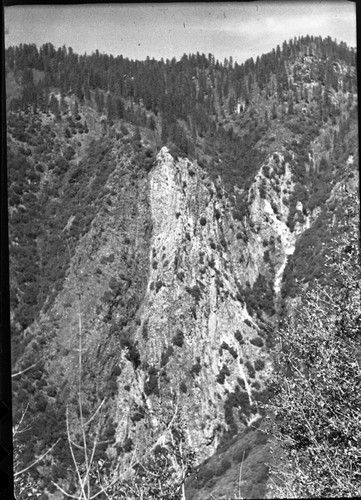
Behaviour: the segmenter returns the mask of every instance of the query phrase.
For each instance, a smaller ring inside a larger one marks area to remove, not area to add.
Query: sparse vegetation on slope
[[[14,372],[14,419],[19,421],[25,406],[32,425],[18,436],[18,469],[26,469],[46,499],[59,487],[73,494],[80,485],[67,442],[67,422],[77,445],[79,406],[74,384],[77,379],[77,303],[82,297],[84,326],[83,369],[84,414],[90,419],[102,399],[106,398],[93,463],[99,465],[100,485],[114,473],[120,476],[108,493],[115,498],[144,495],[148,498],[198,498],[230,496],[253,498],[267,495],[269,445],[261,421],[273,389],[266,383],[271,371],[269,350],[273,344],[278,314],[288,314],[300,294],[300,285],[328,284],[333,275],[325,265],[331,242],[331,230],[342,233],[345,192],[340,189],[346,178],[351,184],[358,165],[355,51],[328,38],[300,37],[241,65],[202,54],[185,55],[178,61],[134,61],[102,54],[76,55],[71,48],[56,49],[52,45],[11,47],[6,50],[11,292]],[[76,463],[80,466],[84,456],[75,445]],[[179,423],[172,420],[176,401]],[[32,463],[50,449],[43,462]],[[125,480],[123,470],[133,471]]]

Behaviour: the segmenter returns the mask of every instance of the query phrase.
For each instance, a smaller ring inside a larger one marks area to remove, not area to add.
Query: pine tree
[[[95,90],[94,95],[94,99],[96,107],[98,112],[100,112],[102,111],[100,101],[100,94],[98,86]]]
[[[139,126],[136,126],[134,130],[133,141],[138,144],[141,143],[141,137],[140,130]]]
[[[68,110],[68,106],[65,100],[63,95],[62,94],[60,101],[60,112],[63,114],[67,112]]]
[[[116,112],[114,102],[111,93],[108,93],[106,100],[106,109],[107,119],[110,121],[114,120],[116,116]]]
[[[58,99],[53,95],[55,94],[51,94],[50,104],[49,107],[52,112],[55,116],[56,120],[60,118],[60,111]]]
[[[116,116],[119,120],[120,119],[124,118],[124,114],[125,110],[124,109],[124,105],[122,100],[120,97],[116,97],[115,100],[115,110]]]
[[[84,98],[88,101],[92,100],[91,99],[91,97],[89,85],[89,79],[88,75],[86,75],[84,81],[83,92],[84,90]]]
[[[153,114],[151,114],[148,121],[148,126],[151,130],[155,130],[156,128],[156,124],[155,119]]]
[[[236,103],[235,98],[233,94],[231,94],[229,98],[228,103],[229,113],[233,113],[235,111],[236,107]]]
[[[73,108],[73,112],[72,113],[74,118],[77,119],[79,116],[79,105],[77,100],[76,98],[74,104]]]

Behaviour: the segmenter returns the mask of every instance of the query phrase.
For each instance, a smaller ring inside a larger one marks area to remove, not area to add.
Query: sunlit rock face
[[[197,163],[184,158],[174,159],[163,146],[149,175],[132,178],[127,162],[119,159],[108,182],[112,194],[110,200],[98,214],[77,249],[64,286],[50,312],[52,337],[49,347],[53,374],[75,384],[64,384],[71,393],[77,381],[79,334],[79,317],[82,323],[82,336],[84,389],[91,396],[95,380],[98,392],[108,396],[109,412],[116,424],[116,438],[120,442],[129,437],[141,450],[162,433],[176,409],[186,426],[187,443],[197,451],[200,459],[210,455],[216,448],[225,432],[242,428],[259,416],[254,395],[263,388],[270,371],[270,362],[265,343],[265,329],[247,307],[244,290],[255,283],[260,273],[271,279],[277,298],[287,257],[294,248],[295,237],[286,224],[288,214],[273,184],[275,179],[282,189],[293,190],[288,168],[277,174],[277,164],[271,157],[266,165],[273,175],[265,176],[261,167],[249,192],[249,215],[242,222],[233,218],[231,204],[219,179],[213,182]],[[236,394],[241,402],[235,410],[229,402]],[[116,387],[116,395],[109,397],[109,384]],[[142,418],[133,418],[141,408]],[[114,378],[114,366],[118,367]]]
[[[240,359],[245,356],[245,350],[235,336],[238,329],[246,336],[252,334],[252,328],[243,322],[250,317],[237,289],[239,274],[232,264],[228,247],[234,244],[231,228],[234,224],[227,200],[218,198],[215,187],[198,166],[182,158],[175,162],[164,147],[159,154],[157,165],[150,174],[150,208],[153,225],[149,260],[150,264],[148,289],[144,304],[144,316],[147,322],[149,339],[143,344],[147,363],[158,366],[162,364],[162,355],[171,345],[173,352],[163,369],[171,381],[169,386],[164,385],[164,392],[175,391],[182,402],[182,410],[189,420],[189,439],[199,450],[209,445],[216,446],[221,430],[226,428],[224,418],[224,403],[227,391],[232,392],[238,383],[236,378],[241,377],[247,388],[248,382]],[[221,374],[223,365],[227,366],[227,373],[223,378]],[[222,348],[226,344],[229,350]]]
[[[175,409],[163,403],[174,400],[179,402],[180,411],[186,420],[189,443],[204,457],[215,449],[221,436],[232,424],[240,428],[258,416],[253,395],[253,388],[263,389],[263,381],[269,374],[270,364],[257,320],[249,314],[243,293],[247,281],[252,285],[261,271],[281,279],[283,260],[292,247],[293,240],[285,222],[287,213],[278,218],[270,205],[273,201],[271,187],[268,194],[272,201],[260,199],[258,177],[255,181],[250,194],[255,196],[250,212],[251,224],[259,226],[256,232],[247,221],[241,222],[233,219],[231,205],[220,183],[216,186],[198,165],[186,159],[175,160],[163,147],[149,177],[149,211],[152,229],[148,252],[148,279],[145,295],[139,310],[139,324],[134,333],[142,361],[148,372],[141,377],[146,389],[145,399],[152,415],[149,425],[157,432]],[[246,402],[243,410],[225,410],[229,395],[240,390]],[[265,243],[273,242],[270,262],[264,263]],[[257,359],[259,369],[254,370],[253,365]],[[287,172],[281,182],[287,182]],[[148,389],[151,378],[154,387]],[[136,425],[132,432],[136,437],[137,431]],[[249,341],[258,338],[254,344]]]
[[[292,233],[287,224],[288,211],[286,198],[294,190],[290,169],[282,154],[274,154],[260,168],[247,194],[248,212],[242,221],[234,218],[232,204],[219,177],[213,181],[197,163],[186,158],[174,158],[165,146],[161,149],[151,170],[146,174],[115,145],[113,153],[113,170],[107,182],[108,195],[87,232],[76,247],[64,284],[47,314],[43,315],[38,328],[39,334],[47,336],[46,356],[49,375],[61,389],[62,396],[76,405],[80,365],[82,372],[82,391],[89,412],[104,399],[107,408],[106,420],[114,423],[116,446],[128,438],[140,453],[159,439],[167,439],[165,431],[175,412],[183,425],[188,445],[197,452],[198,461],[211,455],[227,432],[234,433],[258,418],[257,395],[263,391],[271,369],[268,346],[272,316],[262,311],[256,316],[249,306],[247,296],[262,276],[266,281],[272,304],[277,310],[282,279],[288,256],[293,252],[297,236],[307,227],[308,219]],[[109,445],[107,454],[117,460],[114,445]]]

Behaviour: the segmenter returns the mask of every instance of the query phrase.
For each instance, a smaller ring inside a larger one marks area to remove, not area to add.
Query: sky
[[[254,58],[270,51],[285,40],[304,35],[329,36],[356,48],[356,3],[345,0],[313,1],[293,1],[211,2],[161,3],[109,3],[70,5],[20,5],[5,7],[5,47],[22,43],[34,43],[39,46],[50,41],[56,48],[65,45],[80,54],[90,54],[95,51],[142,60],[148,57],[158,59],[180,58],[184,53],[212,53],[220,62],[231,57],[240,64],[250,57]]]

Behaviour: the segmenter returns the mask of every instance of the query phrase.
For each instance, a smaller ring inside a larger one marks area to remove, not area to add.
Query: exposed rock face
[[[9,215],[11,220],[11,295],[15,345],[14,370],[26,376],[14,380],[17,418],[28,401],[35,432],[20,439],[30,450],[24,460],[24,468],[62,436],[63,441],[34,472],[33,479],[45,490],[53,478],[71,488],[69,466],[72,462],[67,441],[66,408],[72,433],[79,433],[79,391],[85,419],[102,405],[92,422],[101,427],[98,458],[105,459],[107,475],[119,470],[122,480],[132,460],[142,459],[159,444],[167,446],[173,439],[170,423],[177,421],[185,437],[184,446],[196,454],[197,465],[217,451],[192,483],[198,499],[208,496],[207,483],[227,473],[212,494],[233,497],[239,485],[239,464],[243,462],[243,447],[250,439],[263,460],[262,496],[267,474],[261,432],[253,432],[261,422],[259,401],[268,401],[267,381],[271,370],[270,351],[274,323],[299,299],[300,283],[308,285],[327,275],[322,267],[332,232],[342,218],[342,190],[345,179],[352,180],[358,160],[354,68],[352,53],[347,56],[349,62],[328,66],[334,56],[329,39],[323,51],[320,41],[303,41],[298,56],[293,49],[261,59],[259,69],[219,68],[210,61],[203,69],[196,57],[181,69],[182,81],[192,81],[183,106],[179,93],[189,87],[168,85],[181,67],[160,63],[155,81],[168,82],[164,90],[136,84],[134,78],[142,80],[142,63],[137,62],[133,78],[127,67],[123,89],[112,93],[107,84],[124,74],[105,64],[82,103],[70,87],[64,100],[57,90],[48,103],[27,103],[33,93],[32,81],[21,103],[21,72],[27,55],[20,59],[17,73],[10,70],[9,83],[14,89],[8,123],[8,159],[11,166]],[[252,484],[256,456],[244,468]],[[133,83],[143,97],[127,94]],[[54,72],[49,81],[59,81],[59,74]],[[10,50],[10,69],[16,59]],[[258,497],[251,484],[249,496]],[[176,157],[177,153],[197,160]]]
[[[268,350],[267,325],[272,325],[272,313],[263,310],[255,315],[255,301],[269,295],[271,310],[278,311],[283,273],[299,237],[313,222],[318,213],[304,214],[302,203],[297,203],[296,211],[304,215],[295,222],[293,232],[289,226],[289,198],[294,192],[292,170],[283,153],[278,152],[269,157],[260,168],[246,196],[248,204],[247,216],[240,220],[233,216],[232,204],[219,178],[213,181],[197,163],[184,158],[174,159],[164,146],[147,176],[132,154],[125,154],[120,144],[115,143],[111,153],[112,171],[106,183],[106,195],[89,229],[76,246],[64,284],[50,309],[31,330],[42,344],[50,381],[59,389],[58,397],[76,407],[79,371],[81,367],[84,406],[90,414],[104,398],[104,427],[110,423],[115,427],[115,443],[108,446],[106,453],[116,467],[125,468],[131,454],[119,455],[115,448],[131,442],[130,451],[136,449],[139,456],[156,443],[167,441],[167,427],[175,413],[183,425],[188,447],[196,451],[198,463],[213,454],[226,432],[237,432],[259,418],[257,403],[272,370]],[[71,216],[63,229],[69,232],[73,223]],[[78,349],[82,352],[81,366]]]
[[[110,190],[109,200],[93,221],[89,231],[78,245],[63,287],[50,310],[39,322],[38,336],[47,339],[47,372],[69,401],[76,395],[79,363],[78,347],[82,348],[82,366],[84,399],[90,410],[105,394],[109,411],[116,425],[116,440],[120,442],[129,437],[141,448],[161,434],[178,401],[181,414],[186,419],[189,444],[199,452],[199,458],[206,457],[214,451],[222,434],[232,425],[241,427],[258,416],[254,406],[251,385],[257,381],[260,385],[269,365],[265,347],[251,344],[249,340],[259,336],[259,327],[249,313],[241,293],[244,279],[254,280],[259,262],[263,259],[262,238],[267,237],[265,228],[252,239],[246,225],[233,220],[229,201],[207,176],[198,165],[185,159],[174,160],[164,147],[148,178],[140,176],[134,180],[126,162],[117,164],[108,182]],[[225,416],[225,402],[240,384],[245,403],[242,415],[230,408]],[[256,195],[251,214],[260,226],[264,201]],[[139,407],[144,409],[144,418],[129,425]],[[117,395],[110,397],[109,386],[117,380]],[[253,365],[256,358],[263,361],[261,371],[254,370]],[[253,270],[245,261],[251,254],[253,259]],[[115,366],[119,367],[120,374],[112,376]],[[79,343],[79,319],[81,323],[81,347]],[[245,235],[251,239],[247,247],[244,242]],[[243,238],[237,239],[237,227]]]
[[[262,390],[270,369],[270,361],[265,347],[264,332],[256,318],[250,315],[243,293],[246,281],[251,287],[261,273],[272,278],[278,291],[287,255],[294,249],[295,236],[286,225],[287,214],[273,185],[275,178],[281,188],[292,189],[288,165],[278,174],[276,161],[271,157],[266,165],[273,173],[268,179],[261,168],[249,192],[249,217],[241,222],[233,218],[231,206],[219,179],[215,185],[198,165],[182,158],[175,160],[164,146],[148,178],[139,174],[134,180],[126,162],[118,162],[108,182],[110,191],[109,200],[95,218],[88,234],[84,236],[75,254],[64,287],[40,329],[52,338],[48,349],[52,356],[47,368],[57,382],[64,380],[64,394],[73,394],[78,376],[79,317],[82,335],[84,390],[90,402],[109,394],[109,384],[117,385],[115,398],[107,398],[109,413],[116,424],[116,441],[121,443],[128,437],[140,449],[144,449],[161,435],[177,407],[181,418],[187,422],[186,431],[189,445],[198,452],[199,460],[214,452],[224,432],[241,428],[258,417],[254,394],[256,390]],[[237,411],[232,403],[235,396],[242,402]],[[119,367],[116,377],[112,376],[115,366]],[[140,408],[142,417],[134,418]],[[278,164],[284,162],[280,154]],[[269,259],[264,258],[268,249]]]
[[[241,330],[246,337],[252,334],[252,327],[245,325],[244,320],[249,317],[244,303],[237,294],[237,281],[239,275],[226,251],[226,246],[235,244],[230,238],[233,221],[227,200],[217,198],[215,188],[198,166],[186,160],[174,161],[165,148],[160,151],[158,162],[150,177],[150,204],[153,223],[153,233],[151,242],[150,275],[145,310],[147,320],[149,339],[144,348],[147,363],[160,366],[162,353],[171,345],[174,349],[165,369],[171,380],[171,385],[182,400],[182,411],[188,416],[190,439],[195,448],[202,450],[212,441],[212,447],[217,445],[219,432],[224,426],[224,403],[227,391],[232,392],[237,384],[237,377],[241,377],[248,388],[248,381],[240,360],[246,353],[235,337],[236,330]],[[220,384],[217,380],[224,364],[230,372]],[[183,346],[174,345],[177,336],[183,339]],[[179,388],[180,383],[187,387],[187,394],[182,393]],[[220,349],[225,342],[229,348]],[[203,429],[196,424],[203,422]]]

